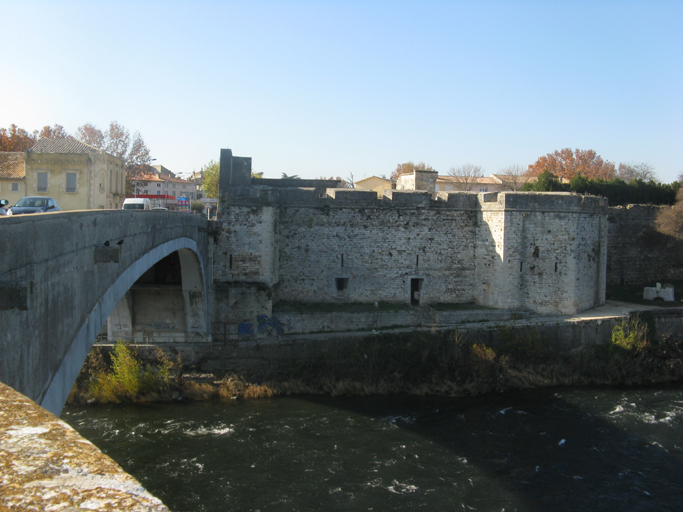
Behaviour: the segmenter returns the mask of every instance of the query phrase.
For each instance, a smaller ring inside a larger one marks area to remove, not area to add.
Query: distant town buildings
[[[161,165],[156,165],[152,166],[147,166],[138,176],[137,196],[151,199],[154,207],[164,207],[175,210],[178,206],[178,198],[181,197],[187,198],[190,202],[199,200],[204,196],[199,189],[201,182],[197,180],[187,180],[177,177],[175,173]]]
[[[33,195],[53,197],[63,210],[110,209],[120,209],[126,196],[126,168],[125,161],[101,150],[83,143],[71,137],[63,138],[42,138],[26,152],[0,152],[0,197],[14,204],[23,197]],[[187,198],[190,202],[202,199],[201,181],[196,179],[182,179],[162,165],[141,167],[137,174],[137,196],[150,198],[155,205],[175,209],[178,205],[178,197]]]
[[[381,199],[385,190],[398,189],[413,189],[415,185],[415,176],[421,175],[435,179],[434,188],[436,192],[453,191],[490,192],[519,191],[527,181],[535,181],[537,178],[524,175],[519,176],[496,174],[492,174],[487,177],[465,177],[445,175],[439,175],[434,171],[419,171],[416,175],[412,173],[399,176],[397,182],[393,183],[388,179],[375,176],[356,181],[355,188],[365,190],[374,190]]]

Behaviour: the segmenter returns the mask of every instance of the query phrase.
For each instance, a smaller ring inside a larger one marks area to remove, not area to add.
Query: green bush
[[[635,315],[615,326],[612,331],[612,335],[609,346],[612,351],[616,351],[638,355],[642,354],[648,346],[652,338],[653,330],[649,322],[638,315]]]
[[[111,356],[112,360],[111,369],[102,371],[96,374],[89,387],[90,394],[100,403],[134,402],[143,400],[146,395],[157,393],[168,388],[171,381],[171,372],[174,365],[158,347],[156,353],[157,365],[143,365],[134,350],[126,343],[119,341],[114,348]]]

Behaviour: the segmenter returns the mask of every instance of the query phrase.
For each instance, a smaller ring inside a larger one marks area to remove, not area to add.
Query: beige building
[[[457,176],[438,176],[436,183],[436,191],[455,191],[490,192],[519,191],[528,182],[534,182],[537,178],[524,175],[512,175],[492,174],[487,177],[468,177],[468,178]]]
[[[468,177],[468,178],[457,176],[438,176],[436,183],[436,191],[457,191],[486,192],[496,192],[510,190],[504,182],[492,174],[490,177]]]
[[[393,185],[391,181],[386,179],[377,177],[372,175],[371,177],[356,181],[354,184],[355,189],[371,190],[375,191],[378,195],[379,198],[383,197],[383,191],[388,189],[392,189]]]
[[[25,152],[0,152],[0,199],[7,199],[11,205],[15,205],[18,200],[26,195],[25,190],[26,190],[24,166],[24,162]]]
[[[125,161],[70,137],[68,138],[42,138],[30,149],[23,153],[0,153],[0,196],[14,204],[21,198],[27,196],[48,196],[54,198],[62,210],[109,209],[120,209],[125,197]]]

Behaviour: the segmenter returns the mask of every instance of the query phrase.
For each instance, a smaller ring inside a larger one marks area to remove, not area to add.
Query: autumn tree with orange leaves
[[[31,148],[38,141],[38,131],[30,133],[12,123],[9,128],[0,128],[0,152],[20,152]]]
[[[546,171],[548,171],[557,177],[570,180],[579,174],[589,179],[593,179],[600,178],[605,180],[609,180],[615,177],[616,173],[615,163],[605,161],[593,150],[584,150],[566,148],[541,157],[533,164],[529,166],[528,171],[531,176],[537,176]]]

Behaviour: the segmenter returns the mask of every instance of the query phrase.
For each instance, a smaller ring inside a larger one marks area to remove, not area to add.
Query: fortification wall
[[[437,303],[461,303],[474,302],[491,307],[549,313],[571,314],[604,304],[607,237],[606,200],[566,193],[433,193],[417,190],[385,190],[381,199],[372,191],[283,186],[275,188],[252,183],[247,187],[235,172],[247,172],[247,159],[238,159],[236,164],[220,166],[232,169],[230,190],[221,192],[223,230],[216,245],[214,317],[240,334],[253,333],[254,319],[272,315],[273,305],[279,302],[333,303],[382,301],[422,306]],[[416,174],[415,184],[429,181],[434,173]]]
[[[654,229],[654,221],[659,211],[667,206],[631,205],[609,208],[608,222],[609,226],[607,272],[607,285],[637,285],[677,279],[683,279],[683,243],[659,233]]]
[[[333,202],[329,208],[282,207],[279,214],[281,247],[279,260],[280,282],[277,292],[277,300],[307,302],[368,302],[381,301],[410,303],[412,280],[420,280],[419,305],[441,302],[473,302],[474,254],[476,242],[476,212],[469,210],[439,209],[405,206],[337,207]],[[404,194],[401,203],[406,203]]]
[[[605,213],[606,203],[602,199],[568,194],[520,193],[483,194],[478,233],[476,302],[484,305],[508,309],[526,309],[542,313],[562,312],[574,313],[604,304],[607,223]]]
[[[255,281],[270,285],[277,281],[277,252],[278,248],[277,223],[277,212],[276,208],[257,205],[249,206],[235,206],[225,210],[221,218],[222,224],[222,234],[215,246],[215,253],[220,256],[214,263],[214,279],[221,282],[244,281]]]
[[[279,237],[277,232],[278,228],[278,209],[271,206],[253,205],[234,205],[221,211],[221,232],[215,243],[214,258],[214,322],[221,325],[230,324],[236,335],[237,325],[261,314],[271,315],[272,306],[272,286],[279,280],[278,269]]]

